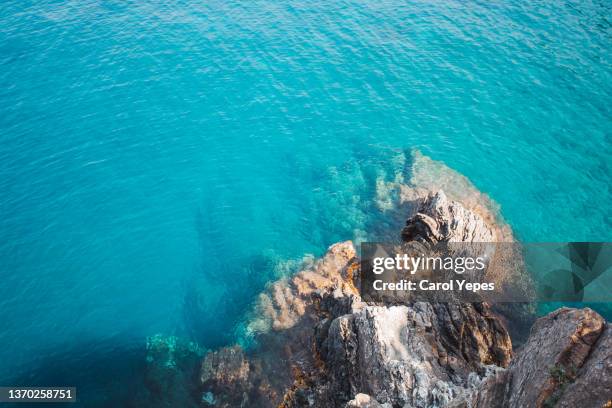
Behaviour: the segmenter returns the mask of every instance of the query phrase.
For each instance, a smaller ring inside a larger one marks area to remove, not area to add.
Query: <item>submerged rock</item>
[[[243,406],[243,404],[248,403],[248,396],[249,386],[248,382],[251,368],[249,363],[240,347],[235,346],[221,349],[207,354],[202,363],[200,374],[200,381],[203,387],[202,396],[202,400],[205,405],[216,406]]]
[[[146,354],[145,384],[148,392],[144,395],[137,396],[136,406],[163,407],[171,407],[179,405],[186,408],[199,406],[199,386],[194,385],[194,379],[198,371],[198,363],[205,352],[195,343],[179,337],[171,336],[156,335],[147,338]]]

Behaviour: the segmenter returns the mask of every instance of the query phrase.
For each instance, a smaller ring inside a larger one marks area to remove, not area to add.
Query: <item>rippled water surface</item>
[[[119,397],[97,390],[121,390],[122,377],[139,373],[145,337],[159,332],[190,336],[209,348],[232,340],[237,322],[264,283],[291,269],[292,261],[308,253],[318,254],[335,241],[367,236],[368,227],[385,218],[374,202],[376,180],[406,175],[413,147],[461,172],[501,205],[502,213],[523,241],[610,240],[611,219],[612,95],[612,4],[608,1],[438,1],[434,2],[378,1],[182,1],[4,0],[0,5],[0,343],[0,383],[77,383],[92,402],[97,394],[107,406]]]

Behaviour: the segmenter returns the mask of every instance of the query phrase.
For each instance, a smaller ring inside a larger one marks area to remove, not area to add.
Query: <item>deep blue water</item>
[[[78,382],[93,400],[93,383],[107,390],[121,388],[117,373],[138,372],[145,337],[159,332],[191,336],[209,348],[232,341],[236,325],[263,284],[281,274],[286,261],[311,253],[318,255],[333,242],[358,237],[384,217],[373,203],[376,181],[405,173],[413,147],[461,172],[501,205],[502,213],[523,241],[610,240],[612,195],[612,4],[608,1],[454,1],[423,2],[355,0],[325,1],[181,1],[5,0],[0,3],[0,362],[0,382]]]

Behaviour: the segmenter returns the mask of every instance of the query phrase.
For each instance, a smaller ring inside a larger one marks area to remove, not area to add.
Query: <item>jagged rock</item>
[[[480,215],[464,207],[458,202],[449,200],[441,189],[435,193],[428,195],[418,206],[416,212],[406,223],[401,234],[404,241],[416,241],[434,244],[441,242],[495,242],[497,237],[494,229],[490,227]]]
[[[512,381],[510,406],[523,406],[535,402],[537,406],[542,406],[550,398],[565,379],[557,378],[567,374],[568,380],[575,376],[575,371],[582,366],[592,347],[601,333],[605,324],[604,320],[597,314],[589,309],[580,310],[560,309],[543,318],[536,321],[529,339],[522,351],[515,360],[511,369]]]
[[[456,201],[450,200],[442,190],[434,192],[412,192],[410,199],[414,208],[413,214],[406,222],[401,234],[402,240],[406,242],[415,241],[430,245],[445,243],[451,243],[445,250],[456,256],[465,256],[478,257],[486,253],[490,260],[486,270],[486,276],[469,276],[472,281],[493,282],[498,289],[496,293],[498,297],[502,296],[513,303],[496,303],[494,309],[518,345],[524,341],[528,327],[534,322],[534,307],[528,302],[535,298],[533,281],[523,264],[519,246],[512,243],[512,233],[506,225],[498,223],[490,208],[492,204],[484,206],[473,203],[470,208]]]
[[[356,252],[352,243],[349,241],[332,245],[325,256],[310,267],[290,278],[273,283],[267,292],[261,295],[256,310],[256,317],[249,326],[257,344],[246,354],[240,347],[232,347],[209,353],[202,364],[201,379],[203,394],[214,398],[214,407],[238,407],[242,406],[275,407],[282,403],[284,398],[301,403],[301,390],[306,383],[307,376],[319,362],[313,352],[315,325],[328,313],[347,313],[360,303],[357,290],[354,285],[358,265],[355,261]]]
[[[260,298],[253,318],[246,328],[255,345],[246,353],[234,347],[207,355],[202,367],[201,379],[204,403],[218,407],[342,408],[355,407],[389,408],[394,407],[426,408],[433,407],[477,408],[490,407],[542,407],[553,402],[563,407],[577,406],[578,397],[594,403],[603,402],[610,387],[610,336],[601,317],[590,311],[560,311],[538,321],[518,358],[512,363],[512,343],[505,325],[530,315],[530,311],[514,304],[501,309],[486,303],[416,303],[388,306],[364,303],[359,294],[359,275],[355,249],[349,241],[331,246],[327,254],[312,266],[290,278],[275,282]],[[485,242],[508,239],[511,235],[508,230],[492,223],[492,213],[482,214],[447,198],[442,191],[432,194],[412,194],[416,208],[403,231],[403,239],[430,243],[445,242]],[[529,281],[521,268],[511,269],[509,265],[518,263],[513,253],[502,254],[496,282],[502,285],[520,281],[529,290]],[[605,381],[595,382],[596,376],[604,376]],[[576,366],[576,373],[567,369]]]
[[[331,246],[327,254],[312,267],[284,280],[272,284],[269,291],[261,296],[256,313],[258,317],[250,324],[258,345],[247,357],[251,367],[259,367],[255,375],[252,371],[245,382],[243,376],[230,376],[234,381],[225,381],[228,375],[203,375],[203,382],[209,392],[229,392],[234,396],[233,405],[223,405],[218,402],[216,406],[239,406],[247,401],[252,406],[343,408],[352,401],[358,403],[366,397],[354,397],[363,392],[372,398],[371,404],[418,407],[443,406],[463,393],[489,371],[490,365],[505,367],[511,359],[512,351],[510,337],[499,319],[486,304],[420,303],[401,306],[366,305],[359,296],[358,264],[355,249],[350,241]],[[493,239],[493,230],[487,226],[483,218],[447,199],[442,191],[423,199],[422,220],[436,221],[428,231],[439,239],[471,241]],[[227,367],[241,367],[232,354],[232,365],[214,355],[206,360],[211,363],[206,371],[214,373]],[[266,383],[267,394],[259,392],[253,383]],[[419,222],[414,216],[408,226]]]
[[[594,348],[578,372],[575,380],[567,385],[557,404],[557,407],[564,408],[570,408],[578,406],[586,406],[585,401],[596,407],[601,407],[612,408],[612,327],[606,322],[606,328],[594,345]]]
[[[329,326],[319,351],[326,370],[315,375],[310,395],[311,407],[341,407],[356,393],[368,393],[380,403],[387,403],[393,406],[429,407],[446,403],[453,399],[467,383],[469,375],[474,371],[484,373],[486,364],[508,365],[511,354],[511,344],[508,334],[485,305],[457,304],[432,304],[420,302],[410,306],[366,306],[351,314],[335,317]]]
[[[417,149],[412,149],[412,164],[410,168],[411,177],[408,183],[395,186],[399,191],[399,204],[403,209],[408,210],[413,214],[426,196],[432,192],[444,191],[448,199],[459,203],[466,209],[481,217],[489,227],[495,230],[496,242],[513,242],[514,240],[511,228],[503,219],[500,214],[499,205],[488,196],[480,191],[463,175],[446,166],[443,162],[436,161],[424,155]]]
[[[472,398],[472,406],[476,408],[483,407],[513,408],[532,407],[536,408],[555,407],[603,407],[610,403],[612,395],[612,337],[610,328],[602,317],[590,309],[576,309],[562,308],[538,320],[534,325],[527,341],[507,370],[501,372],[489,378]]]

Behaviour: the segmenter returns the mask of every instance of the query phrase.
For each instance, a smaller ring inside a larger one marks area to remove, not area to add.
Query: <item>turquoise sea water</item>
[[[128,378],[137,378],[142,367],[144,338],[157,332],[191,337],[207,348],[231,342],[237,325],[257,291],[307,253],[319,255],[335,241],[361,237],[385,217],[373,203],[377,178],[390,180],[406,172],[413,147],[463,173],[501,205],[503,215],[523,241],[610,240],[612,192],[612,4],[608,1],[460,1],[421,2],[353,0],[325,1],[110,1],[4,0],[0,5],[0,359],[0,384],[77,384],[91,406],[120,406]]]

